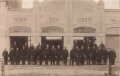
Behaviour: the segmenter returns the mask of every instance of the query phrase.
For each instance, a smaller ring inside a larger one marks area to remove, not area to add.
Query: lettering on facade
[[[92,22],[92,18],[77,18],[77,22]]]
[[[96,31],[96,29],[91,27],[79,27],[74,29],[74,33],[95,33]]]
[[[57,18],[49,18],[47,22],[53,22],[51,23],[59,22],[59,19]]]
[[[9,28],[9,32],[12,33],[31,33],[31,28],[27,27],[19,26],[14,26],[16,27]]]
[[[14,18],[14,22],[24,22],[28,19],[25,18]]]
[[[51,26],[43,28],[42,29],[42,33],[63,33],[64,31],[64,29],[59,27]]]
[[[111,17],[110,22],[116,22],[114,23],[119,22],[120,22],[120,18],[112,18]]]

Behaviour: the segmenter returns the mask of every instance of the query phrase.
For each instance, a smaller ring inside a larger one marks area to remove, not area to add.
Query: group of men
[[[84,46],[83,45],[79,47],[77,46],[73,49],[70,51],[70,65],[75,65],[73,64],[80,65],[85,65],[83,64],[92,65],[106,65],[109,60],[110,65],[111,64],[114,65],[115,63],[116,56],[116,52],[112,49],[106,49],[104,45],[105,44],[101,44],[101,45],[97,47],[97,46],[95,43],[94,45],[90,46],[92,45]]]
[[[62,49],[61,48],[59,45],[56,47],[55,46],[49,47],[49,45],[47,45],[45,49],[41,48],[41,45],[39,45],[36,47],[34,47],[33,45],[29,47],[27,46],[23,46],[23,48],[21,49],[17,49],[19,48],[14,49],[12,48],[8,54],[8,51],[4,50],[6,51],[3,51],[4,63],[7,64],[8,64],[8,60],[10,61],[11,65],[18,65],[22,63],[22,65],[28,64],[29,65],[35,64],[33,65],[35,65],[39,63],[41,65],[42,65],[44,61],[45,65],[50,65],[48,64],[53,65],[60,65],[60,61],[62,61],[64,65],[67,65],[68,54],[68,50],[66,48]]]
[[[85,65],[83,64],[92,65],[106,65],[109,59],[109,64],[110,62],[113,66],[115,64],[116,54],[116,52],[114,50],[108,49],[105,48],[104,44],[101,44],[99,47],[95,44],[92,45],[91,45],[83,46],[85,45],[80,46],[76,46],[69,52],[71,53],[68,53],[68,49],[66,48],[62,49],[59,45],[56,47],[55,46],[49,47],[49,45],[47,45],[45,49],[41,48],[41,45],[37,45],[36,49],[33,45],[29,47],[26,45],[24,45],[22,49],[16,48],[12,48],[9,53],[5,50],[6,51],[3,51],[4,62],[7,66],[9,60],[10,62],[10,64],[13,65],[18,65],[22,63],[22,65],[28,64],[29,65],[33,64],[36,65],[39,63],[41,66],[43,63],[43,61],[45,65],[60,65],[62,62],[64,65],[68,65],[68,61],[70,65]],[[68,58],[69,56],[70,58],[70,59]]]

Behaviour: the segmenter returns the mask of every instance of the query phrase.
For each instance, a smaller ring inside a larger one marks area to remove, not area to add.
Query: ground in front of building
[[[6,65],[5,68],[5,76],[104,76],[106,72],[107,74],[108,72],[108,65],[88,65],[72,66],[62,66],[64,65],[56,66],[49,66],[51,65],[47,66],[43,65],[42,66],[38,65]],[[120,75],[120,67],[119,65],[116,65],[112,66],[113,73],[114,73],[118,75]]]

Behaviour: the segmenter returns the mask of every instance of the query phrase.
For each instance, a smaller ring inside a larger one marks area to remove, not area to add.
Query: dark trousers
[[[90,61],[91,61],[89,56],[88,58],[87,56],[86,61],[87,59],[87,64],[90,65],[91,64]]]
[[[10,64],[13,65],[14,65],[14,58],[12,57],[10,57]]]
[[[51,59],[51,65],[55,65],[55,57],[54,57],[52,58]]]
[[[43,61],[43,57],[39,57],[39,64],[42,65]]]
[[[8,57],[4,57],[4,64],[7,65],[8,63]]]
[[[63,61],[64,65],[67,65],[67,58],[64,58]]]
[[[22,65],[25,65],[26,58],[24,57],[22,57]]]
[[[31,60],[32,62],[31,57],[28,57],[27,61],[29,66],[30,64],[31,66]]]
[[[70,65],[74,65],[75,60],[74,59],[70,59]]]
[[[20,58],[18,57],[16,57],[15,60],[16,65],[19,65],[20,61]]]
[[[60,56],[58,56],[56,60],[57,61],[57,65],[60,65]]]

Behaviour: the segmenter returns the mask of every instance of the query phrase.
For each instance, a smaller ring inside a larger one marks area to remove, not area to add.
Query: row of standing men
[[[41,65],[42,65],[44,61],[46,65],[48,65],[50,60],[50,64],[53,65],[59,65],[61,60],[62,62],[63,60],[64,65],[67,65],[68,53],[68,52],[67,48],[65,48],[62,50],[59,45],[56,49],[55,46],[51,46],[53,47],[51,48],[50,49],[48,44],[47,47],[44,49],[43,50],[39,44],[36,48],[33,46],[27,47],[29,46],[23,46],[23,48],[21,50],[17,48],[13,49],[12,47],[9,53],[7,53],[9,52],[5,50],[4,52],[3,50],[3,54],[2,54],[4,58],[4,63],[7,64],[8,64],[8,61],[10,61],[11,65],[19,65],[22,61],[23,66],[24,65],[27,63],[29,64],[27,65],[35,64],[35,65],[39,63]]]
[[[8,61],[10,61],[11,65],[19,65],[22,61],[22,63],[24,66],[27,62],[29,66],[31,64],[35,64],[35,65],[39,63],[41,65],[42,65],[44,61],[47,66],[50,62],[50,65],[60,65],[60,64],[62,61],[64,65],[67,65],[68,63],[68,57],[70,57],[70,62],[69,60],[70,65],[75,65],[73,64],[80,65],[85,65],[83,64],[92,65],[90,64],[95,65],[99,65],[103,64],[106,65],[108,61],[108,59],[110,63],[114,65],[115,63],[116,56],[116,52],[114,50],[110,49],[106,49],[103,43],[102,45],[101,43],[100,47],[96,47],[98,46],[94,44],[95,45],[89,46],[91,45],[85,46],[83,45],[79,47],[80,46],[77,46],[72,49],[71,50],[69,55],[68,50],[67,48],[61,49],[62,48],[58,45],[56,49],[53,45],[51,49],[48,44],[45,49],[42,49],[40,45],[39,44],[36,48],[33,46],[27,47],[29,46],[23,46],[23,48],[21,50],[17,48],[11,48],[10,52],[8,54],[8,51],[3,51],[4,63],[7,64],[8,64]]]

